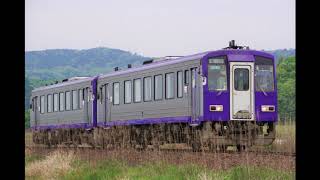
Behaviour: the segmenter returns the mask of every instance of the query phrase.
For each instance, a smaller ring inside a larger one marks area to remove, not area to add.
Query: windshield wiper
[[[260,87],[260,88],[265,96],[268,96],[266,92],[265,92],[263,88]]]

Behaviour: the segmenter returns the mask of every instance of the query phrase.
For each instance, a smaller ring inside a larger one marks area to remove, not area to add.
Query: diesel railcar
[[[224,149],[230,145],[236,146],[240,149],[254,145],[269,145],[275,140],[275,128],[277,121],[277,94],[274,56],[266,52],[254,50],[236,45],[231,40],[229,47],[215,51],[209,51],[193,55],[180,57],[168,57],[156,60],[145,61],[142,66],[120,70],[116,68],[114,72],[94,77],[75,78],[47,86],[34,89],[32,93],[30,105],[31,126],[33,130],[33,141],[37,144],[45,144],[51,146],[62,144],[71,144],[75,145],[86,144],[105,147],[110,146],[137,146],[145,148],[149,145],[157,147],[165,143],[188,143],[195,151],[201,148],[218,149]]]

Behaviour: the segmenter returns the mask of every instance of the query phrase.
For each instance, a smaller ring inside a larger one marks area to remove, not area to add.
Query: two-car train
[[[277,120],[277,95],[274,56],[266,52],[253,50],[234,45],[234,41],[231,41],[228,48],[215,51],[210,51],[188,56],[146,61],[142,66],[123,70],[116,70],[111,73],[94,77],[80,78],[72,78],[66,81],[43,87],[37,88],[32,91],[30,120],[33,131],[33,141],[37,144],[44,144],[52,146],[63,143],[76,145],[87,144],[106,147],[110,145],[146,147],[150,145],[157,147],[165,143],[187,143],[195,150],[205,147],[212,150],[218,147],[224,148],[230,145],[235,145],[239,148],[254,145],[264,145],[271,144],[275,138],[275,127]]]

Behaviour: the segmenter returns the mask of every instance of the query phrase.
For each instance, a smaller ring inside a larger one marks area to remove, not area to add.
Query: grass
[[[295,141],[296,133],[296,128],[295,123],[288,123],[284,124],[280,124],[276,126],[276,139],[274,143],[272,144],[272,148],[279,151],[290,152],[295,152],[295,145],[296,147]]]
[[[265,168],[258,168],[250,167],[250,168],[239,166],[226,171],[218,171],[210,170],[194,165],[182,165],[182,166],[158,163],[152,163],[133,167],[117,162],[110,162],[105,162],[101,163],[98,167],[94,168],[87,166],[81,168],[76,171],[70,173],[63,178],[66,179],[118,179],[147,180],[151,179],[158,180],[175,179],[180,180],[188,179],[192,180],[201,179],[265,179],[290,179],[294,178],[294,173],[283,172]]]
[[[95,161],[89,161],[81,159],[75,154],[71,152],[57,151],[50,152],[47,156],[39,157],[29,153],[25,158],[30,160],[26,164],[26,179],[65,179],[78,180],[101,179],[114,179],[123,180],[128,179],[137,180],[152,179],[156,180],[175,179],[186,179],[190,180],[197,179],[203,180],[212,179],[223,179],[227,180],[238,179],[295,179],[295,174],[291,171],[277,170],[270,168],[250,166],[235,166],[226,170],[220,170],[207,168],[197,164],[187,163],[189,164],[176,164],[165,162],[160,159],[153,161],[131,164],[125,161],[117,159],[103,159]]]
[[[36,151],[31,148],[26,148],[25,153],[25,161],[26,179],[72,179],[76,180],[97,179],[134,179],[153,179],[157,180],[168,179],[198,179],[202,180],[215,179],[222,179],[226,180],[239,179],[295,179],[295,162],[291,157],[263,156],[245,155],[226,155],[220,154],[217,157],[216,154],[196,155],[173,153],[165,153],[147,152],[143,153],[127,151],[99,151],[67,152],[60,150],[46,152]],[[269,148],[276,150],[288,152],[295,152],[295,129],[296,127],[294,123],[287,123],[276,125],[276,140]],[[26,132],[26,144],[32,142],[31,132]]]

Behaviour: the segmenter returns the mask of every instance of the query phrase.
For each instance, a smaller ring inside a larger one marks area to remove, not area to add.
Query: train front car
[[[238,149],[248,147],[254,145],[267,145],[272,143],[275,138],[275,124],[277,121],[277,97],[276,82],[274,58],[273,55],[260,51],[234,48],[231,47],[224,50],[210,52],[201,59],[202,68],[203,84],[204,120],[203,124],[204,130],[208,129],[212,131],[208,137],[212,137],[209,144],[225,147],[229,145],[236,145]]]

